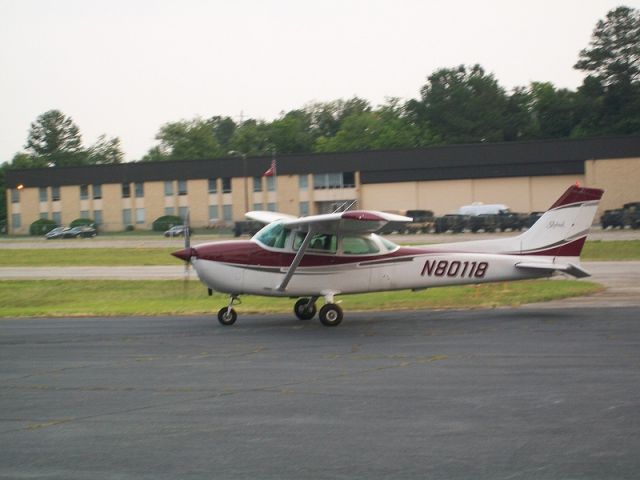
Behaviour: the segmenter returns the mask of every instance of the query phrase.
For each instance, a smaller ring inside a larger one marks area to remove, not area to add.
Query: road
[[[469,311],[354,313],[338,328],[328,329],[315,322],[300,322],[286,315],[244,316],[234,327],[221,327],[210,317],[114,318],[4,320],[0,324],[0,478],[95,479],[387,479],[391,478],[500,479],[578,478],[583,479],[636,479],[640,470],[640,327],[636,308],[539,309],[533,308]]]

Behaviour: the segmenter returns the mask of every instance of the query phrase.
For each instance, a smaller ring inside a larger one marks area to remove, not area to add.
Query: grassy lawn
[[[210,298],[203,286],[195,282],[184,283],[180,281],[125,281],[27,280],[23,281],[0,281],[0,317],[63,316],[167,315],[182,314],[202,314],[213,315],[228,301],[225,295],[215,294]],[[417,292],[404,291],[375,293],[338,297],[347,311],[370,310],[490,308],[501,306],[514,306],[530,303],[593,293],[602,289],[599,285],[591,282],[567,280],[533,280],[528,281],[470,286],[446,287]],[[240,313],[281,313],[292,316],[293,300],[250,296],[243,296],[241,305],[235,308]]]
[[[156,248],[143,247],[139,248],[89,248],[67,249],[0,249],[0,266],[128,266],[165,265],[176,265],[180,262],[169,254],[173,251],[177,251],[180,247]],[[583,261],[610,260],[618,261],[629,260],[640,260],[640,239],[629,241],[594,241],[586,242],[582,257]]]

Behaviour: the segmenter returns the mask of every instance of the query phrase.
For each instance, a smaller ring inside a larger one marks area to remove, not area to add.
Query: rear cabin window
[[[345,255],[362,255],[379,253],[379,248],[372,240],[366,237],[356,236],[344,236],[342,240],[342,250]]]

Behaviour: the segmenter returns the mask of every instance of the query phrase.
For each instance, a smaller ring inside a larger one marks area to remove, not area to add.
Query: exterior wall
[[[102,184],[103,225],[100,228],[105,231],[122,231],[124,228],[122,214],[121,184]]]
[[[596,187],[605,189],[605,193],[599,206],[598,216],[606,209],[620,208],[626,203],[640,201],[640,157],[636,158],[596,160],[589,160],[585,162],[585,174],[587,186]]]
[[[151,230],[154,220],[164,215],[165,209],[164,182],[144,182],[144,189],[145,227],[146,228]],[[137,228],[142,228],[139,224]]]
[[[280,212],[292,215],[299,215],[300,202],[299,187],[299,177],[296,175],[288,175],[284,176],[278,176],[276,188],[277,194],[277,207]]]
[[[279,211],[294,215],[299,215],[301,202],[308,202],[308,214],[315,214],[320,203],[358,199],[358,208],[391,211],[401,211],[411,209],[429,209],[439,216],[456,210],[461,206],[475,202],[507,204],[514,212],[545,211],[567,187],[577,181],[589,187],[604,188],[606,192],[601,203],[600,210],[621,207],[625,202],[640,201],[640,157],[619,159],[593,160],[585,161],[585,175],[525,176],[519,177],[430,181],[415,181],[379,184],[361,184],[359,171],[355,173],[356,188],[330,189],[313,189],[313,175],[307,174],[307,189],[300,190],[300,175],[281,175],[276,178],[276,192],[268,192],[266,178],[262,178],[262,191],[253,193],[253,178],[235,177],[231,179],[232,193],[222,193],[222,179],[217,179],[217,192],[209,194],[208,179],[187,180],[187,195],[178,195],[177,181],[173,181],[173,196],[164,196],[164,181],[144,182],[144,198],[136,198],[134,184],[131,184],[131,198],[122,198],[120,183],[102,184],[102,199],[93,199],[93,186],[89,187],[89,199],[80,200],[80,185],[60,186],[60,201],[52,201],[52,188],[47,186],[47,201],[40,202],[39,188],[21,188],[19,203],[11,203],[11,189],[7,189],[7,222],[10,234],[27,234],[31,223],[44,215],[52,220],[54,212],[61,212],[61,222],[66,225],[81,215],[80,211],[87,211],[92,218],[96,210],[102,211],[102,231],[124,231],[123,208],[131,208],[131,223],[139,229],[150,229],[153,221],[164,214],[167,207],[172,207],[175,214],[179,214],[179,207],[189,207],[192,226],[200,228],[210,225],[210,205],[217,205],[218,218],[222,221],[224,205],[232,205],[233,220],[244,219],[245,208],[250,211],[256,203],[267,209],[269,203],[275,203]],[[143,224],[136,224],[136,208],[145,208],[145,220]],[[18,230],[12,226],[12,214],[20,214],[21,226]]]
[[[189,218],[192,227],[199,228],[208,226],[209,215],[208,190],[208,179],[201,179],[199,180],[189,180],[187,184],[187,196],[189,211]]]
[[[461,206],[470,204],[474,202],[506,204],[513,211],[526,212],[546,210],[568,186],[577,181],[584,182],[581,176],[547,176],[543,177],[525,177],[410,182],[362,185],[362,208],[375,210],[398,211],[413,209],[433,210],[436,216],[454,212]]]

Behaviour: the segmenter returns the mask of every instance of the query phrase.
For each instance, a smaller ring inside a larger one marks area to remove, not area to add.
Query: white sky
[[[271,120],[283,113],[314,101],[329,101],[356,95],[378,105],[387,97],[416,98],[428,75],[440,68],[479,63],[506,88],[528,85],[532,81],[550,81],[558,87],[577,88],[584,76],[573,68],[580,50],[587,47],[597,21],[604,18],[607,12],[620,4],[640,9],[640,0],[483,0],[11,0],[0,0],[0,162],[9,160],[24,147],[31,122],[47,110],[59,109],[79,126],[86,147],[94,143],[100,134],[120,137],[127,161],[141,158],[155,143],[154,136],[165,122],[217,115]]]

